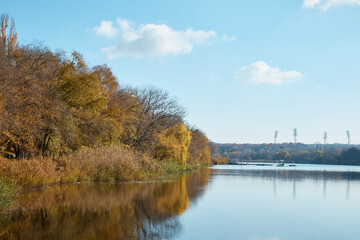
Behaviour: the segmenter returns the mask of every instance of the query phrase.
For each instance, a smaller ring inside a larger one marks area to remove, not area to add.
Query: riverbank
[[[126,148],[119,146],[109,146],[93,149],[83,149],[55,160],[50,157],[42,157],[20,160],[0,158],[0,176],[8,181],[8,182],[22,186],[29,186],[48,185],[56,183],[91,182],[131,181],[132,180],[144,180],[156,176],[164,175],[172,172],[176,172],[184,170],[182,166],[176,162],[164,161],[158,161],[145,154]]]
[[[194,161],[187,164],[186,168],[174,161],[160,161],[153,158],[146,154],[127,148],[120,146],[112,145],[93,149],[91,148],[83,149],[62,157],[56,160],[50,157],[40,157],[28,159],[14,159],[0,158],[0,207],[4,212],[11,205],[11,201],[19,189],[36,186],[46,186],[56,184],[70,183],[109,182],[119,182],[148,180],[157,177],[196,169],[207,164]]]
[[[189,209],[190,203],[202,196],[210,179],[210,168],[202,168],[197,170],[180,174],[171,174],[170,176],[154,178],[150,181],[134,181],[116,184],[99,183],[85,184],[57,184],[53,186],[27,189],[16,197],[16,210],[13,215],[0,216],[0,239],[91,239],[97,235],[96,239],[145,239],[160,238],[159,235],[148,235],[149,231],[144,231],[140,229],[159,231],[152,226],[163,226],[167,232],[172,232],[174,228],[168,223]],[[151,223],[151,229],[147,228],[149,220]],[[142,236],[137,233],[147,234]]]

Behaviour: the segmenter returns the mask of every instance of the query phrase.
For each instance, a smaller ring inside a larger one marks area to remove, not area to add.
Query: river
[[[194,173],[155,179],[153,181],[112,184],[77,184],[54,186],[30,190],[20,195],[16,202],[23,211],[15,217],[0,219],[0,238],[5,239],[154,239],[236,239],[254,240],[353,239],[359,239],[360,235],[359,221],[360,213],[360,167],[350,166],[310,165],[298,164],[294,167],[221,165],[203,169]]]

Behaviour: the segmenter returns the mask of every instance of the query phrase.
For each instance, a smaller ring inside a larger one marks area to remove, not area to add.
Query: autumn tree
[[[170,97],[166,91],[153,87],[148,87],[140,89],[126,88],[121,88],[116,78],[109,67],[105,65],[89,66],[82,55],[74,51],[69,58],[62,52],[54,52],[41,45],[33,44],[22,46],[18,45],[14,22],[8,15],[1,15],[0,48],[0,151],[14,152],[17,157],[28,157],[38,155],[57,157],[84,147],[94,147],[111,144],[119,144],[145,152],[161,160],[165,159],[175,161],[185,167],[190,142],[189,156],[195,161],[209,162],[210,151],[207,138],[200,130],[191,131],[195,139],[190,143],[191,133],[183,123],[185,111],[174,98]]]
[[[3,109],[1,117],[1,129],[0,136],[2,143],[6,148],[14,150],[17,155],[36,151],[36,137],[41,121],[41,114],[39,110],[44,106],[43,97],[43,91],[46,86],[44,82],[43,73],[41,69],[44,63],[41,57],[47,55],[38,49],[22,48],[17,51],[17,56],[5,63],[5,67],[0,75],[0,87],[2,94],[2,103]],[[5,52],[2,52],[3,58]]]
[[[211,152],[209,144],[209,141],[205,134],[205,133],[198,129],[193,128],[195,129],[191,129],[191,140],[188,151],[188,162],[199,163],[203,163],[210,164],[211,162]]]
[[[17,47],[17,35],[15,27],[15,22],[12,18],[10,22],[9,19],[9,15],[7,14],[2,14],[0,17],[1,26],[0,33],[0,39],[1,43],[0,50],[4,52],[4,54],[10,58],[11,57],[12,57]],[[9,27],[10,24],[10,29]]]
[[[157,144],[154,140],[156,135],[166,129],[181,123],[185,112],[175,99],[170,97],[166,91],[152,87],[148,87],[143,89],[134,89],[133,92],[138,101],[138,105],[135,118],[133,120],[132,125],[134,126],[131,132],[124,136],[123,141],[127,145],[136,149],[152,153]]]
[[[5,130],[9,123],[5,118],[6,112],[7,107],[8,109],[7,101],[7,97],[9,88],[8,84],[12,82],[11,81],[13,71],[10,70],[14,68],[13,56],[15,51],[17,47],[17,34],[15,30],[15,24],[12,18],[10,23],[9,16],[6,14],[2,14],[0,17],[0,73],[0,150],[9,150],[8,143],[8,137],[4,136]],[[9,24],[11,25],[9,29]]]
[[[30,155],[38,153],[43,155],[70,150],[75,150],[83,145],[88,146],[96,144],[100,126],[98,117],[107,104],[106,96],[102,91],[102,83],[96,74],[88,69],[80,54],[74,52],[72,61],[65,59],[61,53],[53,53],[47,49],[39,46],[29,45],[18,49],[16,57],[11,60],[11,64],[6,64],[5,52],[2,50],[1,63],[4,67],[0,79],[0,87],[2,91],[1,100],[2,109],[0,138],[3,146],[14,151],[18,155]]]
[[[190,143],[191,137],[191,133],[184,124],[180,123],[176,125],[168,128],[158,134],[157,133],[158,145],[155,149],[154,155],[156,159],[176,162],[181,165],[184,169],[186,168],[187,154]]]

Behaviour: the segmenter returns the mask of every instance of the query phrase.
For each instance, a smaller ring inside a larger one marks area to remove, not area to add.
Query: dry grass
[[[4,158],[0,158],[0,176],[8,181],[16,184],[25,185],[39,185],[48,184],[59,181],[59,177],[56,171],[56,162],[51,160],[53,159],[40,157],[36,159],[12,160]]]
[[[118,181],[141,180],[154,176],[163,174],[166,172],[158,162],[145,154],[141,153],[119,146],[107,146],[94,149],[83,149],[56,160],[49,157],[39,157],[31,159],[19,160],[13,160],[0,158],[0,176],[10,182],[24,186],[43,185],[57,183],[84,181],[88,182],[93,181]]]
[[[154,159],[145,154],[121,147],[122,146],[110,146],[93,149],[84,149],[76,152],[59,160],[59,170],[64,172],[62,181],[71,181],[76,175],[77,181],[118,181],[139,180],[144,179],[154,174],[159,173],[160,167]]]

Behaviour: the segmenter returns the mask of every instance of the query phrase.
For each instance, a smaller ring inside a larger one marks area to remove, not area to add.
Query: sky
[[[20,44],[40,43],[55,51],[63,50],[68,54],[75,50],[83,54],[89,65],[107,64],[113,71],[122,86],[142,87],[152,85],[166,90],[187,109],[186,122],[203,130],[212,141],[226,143],[273,143],[274,131],[278,130],[278,142],[293,142],[293,129],[297,127],[297,141],[306,143],[323,142],[323,134],[327,132],[327,143],[347,143],[346,130],[350,130],[352,143],[360,145],[360,0],[242,0],[202,1],[192,0],[170,1],[166,0],[98,1],[85,0],[39,1],[14,0],[1,2],[0,13],[6,13],[15,19]]]

